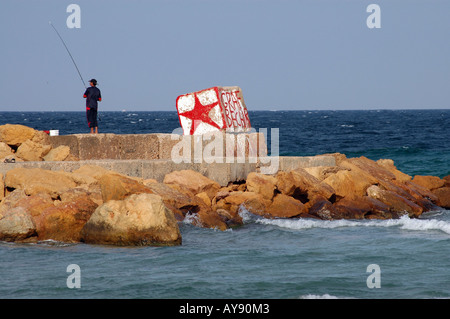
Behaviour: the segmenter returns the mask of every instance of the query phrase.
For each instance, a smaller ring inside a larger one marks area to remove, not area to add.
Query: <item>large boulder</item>
[[[28,196],[42,192],[47,193],[55,199],[63,192],[66,190],[77,186],[73,179],[71,177],[69,173],[57,171],[52,171],[39,168],[27,168],[17,167],[7,172],[5,178],[5,187],[12,189],[23,189]]]
[[[381,189],[379,186],[373,185],[367,189],[367,195],[372,198],[376,199],[389,206],[392,212],[400,215],[407,214],[411,217],[418,217],[423,213],[423,208],[411,201],[403,197],[392,191]]]
[[[21,207],[15,207],[0,215],[0,240],[5,241],[20,241],[25,240],[31,237],[36,235],[36,228],[33,220],[29,213],[25,208]]]
[[[341,214],[338,213],[334,205],[323,196],[316,196],[313,200],[309,202],[308,214],[312,217],[321,219],[326,220],[331,220],[343,218]]]
[[[436,195],[438,199],[437,201],[437,205],[438,205],[441,207],[448,209],[450,209],[450,187],[441,187],[443,188],[439,188],[432,191],[434,195]]]
[[[46,161],[63,161],[67,159],[69,157],[70,153],[70,147],[65,145],[62,145],[57,147],[50,150],[43,158]]]
[[[276,187],[276,180],[273,176],[267,175],[260,173],[252,172],[247,175],[246,184],[247,190],[250,192],[254,192],[260,194],[267,200],[272,200],[274,196]]]
[[[228,194],[224,192],[218,193],[216,197],[213,201],[213,209],[217,210],[221,209],[225,210],[229,212],[233,218],[237,218],[237,214],[238,214],[241,207],[254,214],[259,215],[264,215],[266,209],[272,202],[266,199],[262,194],[251,191],[244,192],[242,191],[236,191],[234,192],[229,192]]]
[[[300,168],[287,172],[281,171],[276,174],[276,187],[278,192],[285,195],[290,196],[304,203],[311,201],[317,195],[323,196],[328,200],[334,200],[335,195],[335,191],[332,187],[311,174],[305,169]]]
[[[40,144],[31,140],[27,140],[21,144],[18,148],[15,155],[25,161],[42,161],[43,159],[51,149],[53,147],[50,145]]]
[[[211,200],[215,196],[216,192],[220,189],[220,184],[210,179],[198,172],[191,170],[181,170],[179,171],[174,171],[165,175],[163,182],[168,185],[182,190],[186,190],[191,192],[195,195],[206,191]]]
[[[341,170],[325,178],[323,182],[327,184],[332,187],[335,191],[336,197],[340,198],[344,198],[351,199],[358,198],[364,196],[368,187],[372,185],[377,183],[377,179],[363,171],[357,168],[353,168],[352,170]]]
[[[181,234],[176,220],[172,211],[167,208],[160,196],[153,194],[142,193],[130,195],[123,200],[111,200],[98,207],[85,225],[82,230],[82,241],[94,244],[131,245],[181,245]]]
[[[445,186],[445,181],[442,179],[436,176],[428,176],[416,175],[412,181],[416,184],[417,184],[429,190],[432,190],[440,188]]]
[[[306,214],[307,214],[307,210],[304,204],[300,201],[290,196],[285,195],[280,193],[276,195],[273,199],[272,203],[268,206],[263,215],[264,217],[269,218],[280,218],[301,217]]]
[[[0,142],[0,159],[2,163],[5,157],[6,158],[13,156],[13,151],[10,147],[10,146],[3,142]]]
[[[398,168],[394,165],[394,161],[391,159],[381,159],[375,162],[378,164],[378,165],[392,173],[397,181],[404,182],[406,182],[411,181],[412,177],[411,176],[404,173],[397,169]]]
[[[103,174],[98,180],[101,190],[103,202],[106,202],[110,200],[121,200],[132,194],[143,193],[147,193],[151,194],[152,192],[148,187],[136,180],[119,174],[113,173]]]
[[[67,242],[79,242],[81,239],[81,231],[97,207],[97,204],[92,201],[87,194],[83,195],[79,194],[76,198],[66,201],[62,201],[58,204],[47,208],[40,213],[39,215],[34,217],[38,239],[43,240],[51,239],[53,240]]]
[[[0,126],[0,142],[3,142],[11,146],[16,147],[20,146],[24,142],[33,138],[36,131],[32,128],[23,125],[13,124],[6,124]]]
[[[384,219],[397,218],[402,215],[398,213],[391,210],[390,206],[377,199],[367,196],[361,196],[363,197],[353,199],[343,198],[338,202],[334,204],[336,215],[341,218],[348,219]]]

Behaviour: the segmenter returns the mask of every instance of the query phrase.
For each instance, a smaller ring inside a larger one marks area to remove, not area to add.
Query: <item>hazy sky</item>
[[[262,0],[172,0],[139,1],[121,0],[69,0],[39,1],[1,0],[0,5],[0,97],[0,111],[59,111],[84,111],[83,84],[64,46],[50,25],[50,20],[64,39],[86,82],[93,77],[97,79],[103,96],[102,110],[150,111],[155,110],[176,111],[175,103],[177,96],[215,86],[241,86],[248,110],[289,110],[416,108],[450,108],[450,1],[416,0],[309,0],[266,1]],[[379,4],[381,28],[369,28],[366,20],[372,13],[365,11],[370,4]],[[72,2],[80,6],[80,28],[68,28],[66,20],[73,13],[65,11]]]

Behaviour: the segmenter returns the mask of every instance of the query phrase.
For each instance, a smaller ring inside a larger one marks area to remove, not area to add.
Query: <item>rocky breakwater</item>
[[[14,124],[6,124],[0,126],[0,162],[13,162],[36,161],[75,161],[79,159],[70,154],[70,147],[64,145],[53,148],[49,136],[46,132],[33,129],[33,128],[22,125]]]
[[[37,168],[13,168],[0,178],[0,241],[36,242],[49,239],[66,242],[83,242],[93,244],[131,245],[181,245],[182,239],[178,223],[187,220],[195,226],[224,230],[242,225],[242,209],[263,218],[312,218],[325,220],[342,219],[381,219],[398,218],[404,215],[416,218],[426,211],[449,207],[449,177],[417,176],[413,178],[399,171],[391,160],[374,161],[364,157],[349,158],[341,154],[334,154],[337,165],[295,169],[288,171],[280,171],[272,175],[250,172],[245,180],[222,187],[216,182],[192,170],[173,171],[165,175],[163,182],[131,177],[93,165],[85,165],[71,172],[53,171]]]

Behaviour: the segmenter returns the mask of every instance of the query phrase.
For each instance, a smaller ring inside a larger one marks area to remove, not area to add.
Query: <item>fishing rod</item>
[[[51,22],[50,20],[49,23],[52,27],[62,42],[70,57],[79,75],[85,89],[87,89],[87,87],[85,84],[85,82],[78,68],[74,59],[67,46],[65,42],[57,30]],[[100,116],[98,113],[98,120],[101,121]]]
[[[79,75],[85,89],[87,88],[84,81],[82,76],[76,64],[74,59],[67,46],[65,42],[57,30],[49,20],[49,23],[52,27],[62,42],[68,53]]]

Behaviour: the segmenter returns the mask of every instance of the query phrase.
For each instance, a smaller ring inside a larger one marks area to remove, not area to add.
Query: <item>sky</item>
[[[105,111],[176,111],[176,98],[181,95],[217,86],[240,86],[248,110],[439,109],[450,109],[450,0],[280,0],[276,1],[256,0],[91,0],[1,0],[0,5],[0,111],[84,111],[83,93],[91,78],[97,79],[103,98],[99,108]],[[82,76],[83,82],[65,47],[51,26],[50,21],[63,38]],[[71,3],[80,6],[79,20],[74,18],[75,11],[66,11]],[[379,10],[367,10],[370,4],[378,5]],[[79,22],[79,27],[70,28],[72,22]],[[379,27],[370,28],[375,21]]]

